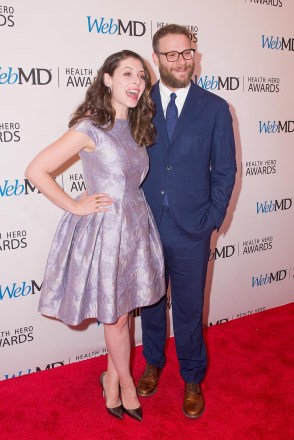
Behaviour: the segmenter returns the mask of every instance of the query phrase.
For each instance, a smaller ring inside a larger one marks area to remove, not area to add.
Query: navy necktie
[[[171,93],[170,98],[170,100],[167,107],[166,113],[166,117],[167,131],[169,140],[171,140],[178,118],[178,110],[176,105],[175,100],[177,96],[175,93]]]

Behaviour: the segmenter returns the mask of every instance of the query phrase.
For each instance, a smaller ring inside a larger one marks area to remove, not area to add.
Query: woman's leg
[[[108,351],[108,367],[105,379],[105,385],[107,396],[107,407],[117,406],[118,402],[118,384],[120,385],[123,404],[127,409],[134,409],[140,406],[135,387],[130,371],[130,341],[128,315],[128,314],[121,316],[115,324],[104,324],[104,331],[106,344]]]
[[[112,361],[110,354],[108,352],[108,358],[107,373],[103,379],[103,387],[105,391],[106,407],[110,408],[114,408],[119,407],[121,403],[119,393],[119,378],[115,368]]]

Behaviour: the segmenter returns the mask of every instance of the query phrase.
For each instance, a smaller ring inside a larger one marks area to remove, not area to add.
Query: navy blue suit
[[[168,138],[159,89],[159,82],[154,85],[152,95],[156,110],[154,121],[157,132],[156,143],[147,149],[150,160],[150,170],[142,186],[158,227],[164,251],[167,278],[171,285],[173,325],[178,359],[180,364],[180,372],[185,382],[201,383],[206,370],[206,352],[203,336],[202,322],[203,300],[211,234],[214,229],[219,229],[224,219],[234,185],[236,169],[235,147],[231,116],[228,105],[225,100],[201,88],[192,82],[187,97],[170,142]],[[166,296],[158,304],[142,309],[143,353],[148,363],[162,368],[165,362],[164,351],[166,335]],[[168,208],[163,206],[166,193],[168,200]]]

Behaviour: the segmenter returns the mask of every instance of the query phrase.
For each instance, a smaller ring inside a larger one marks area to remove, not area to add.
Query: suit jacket
[[[192,235],[203,235],[210,234],[215,228],[219,229],[224,219],[234,185],[236,169],[235,147],[231,116],[227,102],[218,96],[203,89],[192,82],[183,108],[177,123],[171,142],[169,142],[159,89],[159,81],[152,88],[152,97],[155,104],[156,112],[153,121],[157,131],[157,135],[155,143],[147,149],[150,160],[150,168],[142,187],[155,219],[158,226],[162,215],[164,195],[167,191],[170,213],[179,228]]]

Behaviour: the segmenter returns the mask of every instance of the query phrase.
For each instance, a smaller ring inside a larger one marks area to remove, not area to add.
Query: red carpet
[[[158,392],[150,398],[141,398],[145,418],[141,424],[125,416],[123,421],[117,420],[107,414],[98,384],[98,377],[105,368],[106,362],[105,356],[48,371],[0,382],[0,440],[58,440],[127,439],[146,440],[191,438],[201,440],[287,440],[294,439],[293,417],[294,403],[293,369],[294,365],[294,303],[209,328],[206,332],[210,363],[208,373],[203,385],[207,408],[199,420],[186,419],[181,410],[183,390],[183,384],[179,376],[173,338],[169,340],[167,350],[167,365],[162,375]],[[134,374],[136,381],[145,366],[140,346],[133,352]]]

